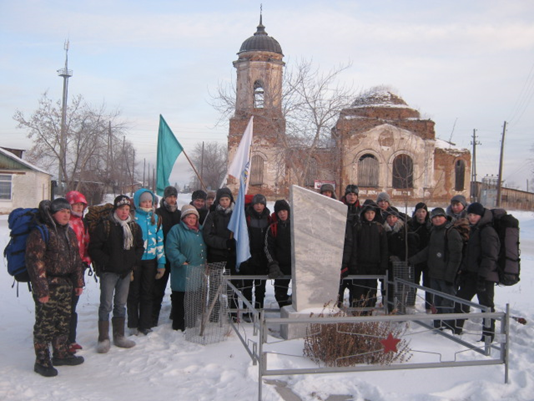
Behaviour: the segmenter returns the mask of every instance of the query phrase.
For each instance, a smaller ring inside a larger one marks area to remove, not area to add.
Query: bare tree
[[[73,97],[67,111],[66,134],[67,151],[62,183],[64,191],[79,190],[85,182],[92,182],[99,183],[109,186],[116,186],[119,181],[133,182],[133,159],[129,159],[132,155],[133,146],[120,138],[126,125],[118,120],[119,112],[107,112],[104,104],[98,109],[93,108],[86,103],[81,95]],[[61,101],[54,102],[45,92],[39,101],[39,108],[27,119],[21,111],[16,111],[13,117],[18,123],[17,128],[29,130],[28,137],[33,139],[33,146],[28,153],[28,159],[41,167],[57,172],[59,167],[61,130]],[[127,154],[130,164],[129,169],[125,161],[121,161],[125,148],[129,148]],[[130,179],[124,179],[129,173]]]
[[[218,188],[227,171],[227,145],[216,142],[208,142],[204,143],[197,143],[191,155],[191,159],[198,172],[201,176],[203,181],[207,188]],[[200,188],[200,184],[196,175],[192,175],[192,181],[194,188]]]

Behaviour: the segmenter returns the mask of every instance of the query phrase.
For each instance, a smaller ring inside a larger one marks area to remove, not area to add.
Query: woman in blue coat
[[[184,331],[186,327],[184,302],[186,290],[189,292],[194,292],[202,289],[202,274],[205,270],[206,258],[206,247],[199,223],[199,214],[195,207],[191,205],[183,205],[181,212],[181,222],[171,228],[166,240],[165,251],[171,266],[172,312],[173,321],[172,326],[174,330],[179,330]]]

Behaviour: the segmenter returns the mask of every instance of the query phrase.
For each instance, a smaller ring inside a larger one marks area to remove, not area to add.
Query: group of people
[[[34,328],[35,372],[47,377],[57,376],[56,366],[81,364],[85,360],[75,352],[82,348],[76,341],[76,305],[84,287],[84,272],[91,264],[100,279],[100,303],[98,311],[98,353],[107,353],[111,345],[109,334],[111,320],[113,345],[130,349],[136,343],[125,336],[125,327],[139,335],[147,335],[158,322],[167,285],[170,279],[172,329],[186,331],[184,294],[200,284],[191,279],[200,276],[208,263],[220,263],[232,275],[261,276],[257,279],[237,280],[237,286],[252,306],[264,308],[266,276],[274,280],[275,299],[280,307],[290,305],[291,248],[290,204],[284,199],[277,200],[271,214],[264,195],[247,196],[246,215],[250,244],[250,259],[236,267],[236,242],[227,226],[236,205],[232,193],[227,187],[207,194],[203,189],[193,192],[191,202],[178,209],[176,188],[168,186],[157,208],[155,193],[145,188],[137,190],[132,198],[122,194],[116,197],[111,208],[90,233],[83,218],[88,204],[83,194],[73,190],[63,198],[40,202],[40,213],[51,234],[47,241],[37,230],[32,231],[27,242],[26,258],[36,307],[36,318]],[[492,213],[478,203],[468,205],[464,196],[454,196],[446,210],[438,207],[429,212],[426,203],[418,203],[411,218],[392,206],[388,193],[380,193],[375,201],[368,199],[360,205],[358,185],[347,185],[341,201],[348,207],[339,298],[340,305],[348,288],[350,306],[375,307],[377,300],[378,284],[376,279],[344,280],[347,275],[383,275],[387,272],[392,280],[394,263],[404,261],[414,266],[415,281],[438,291],[470,300],[477,294],[480,303],[493,309],[494,285],[497,281],[496,264],[500,241],[492,226]],[[440,313],[453,312],[455,307],[449,299],[426,294],[426,308]],[[451,322],[435,320],[436,328],[450,328],[459,335],[462,330],[462,321]],[[463,220],[470,228],[469,240],[464,239],[456,229],[450,228]],[[335,198],[334,186],[325,183],[320,191],[323,195]],[[393,292],[391,288],[384,303],[394,305]],[[493,338],[493,326],[483,332]],[[237,307],[235,299],[230,299],[232,309]]]

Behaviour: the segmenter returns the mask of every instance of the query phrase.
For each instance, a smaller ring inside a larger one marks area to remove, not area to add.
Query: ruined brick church
[[[387,90],[373,90],[355,99],[351,106],[341,111],[336,124],[332,129],[332,145],[313,153],[304,185],[311,189],[320,182],[334,182],[338,197],[342,195],[347,184],[359,185],[361,199],[376,199],[377,194],[384,191],[389,193],[393,201],[401,201],[410,204],[422,200],[437,204],[448,203],[452,196],[460,194],[469,197],[470,161],[470,152],[435,138],[434,121],[427,119],[421,119],[419,111],[411,108],[403,99]],[[266,33],[261,17],[255,34],[244,41],[233,64],[237,71],[235,113],[230,119],[228,146],[229,163],[231,163],[250,117],[254,116],[249,193],[261,193],[271,198],[287,197],[290,185],[297,183],[294,166],[307,156],[307,148],[292,149],[289,153],[285,142],[286,124],[282,107],[284,57],[280,43]],[[237,183],[231,181],[229,185],[237,191]]]

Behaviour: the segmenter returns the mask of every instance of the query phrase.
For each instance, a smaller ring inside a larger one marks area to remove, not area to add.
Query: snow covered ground
[[[78,354],[84,356],[86,363],[75,367],[59,367],[59,377],[45,378],[33,373],[34,355],[32,341],[32,329],[34,321],[34,307],[32,299],[25,286],[21,284],[18,298],[2,259],[0,266],[0,400],[80,400],[89,401],[128,400],[257,400],[258,367],[254,365],[234,332],[223,342],[204,346],[186,341],[183,334],[172,330],[168,318],[170,306],[168,296],[165,301],[159,326],[146,337],[132,337],[138,344],[129,350],[112,347],[108,354],[97,354],[95,350],[97,335],[98,284],[91,278],[86,279],[87,285],[78,305],[79,320],[78,341],[85,348]],[[513,287],[500,287],[496,289],[496,307],[499,312],[509,303],[513,315],[527,318],[528,324],[523,326],[511,321],[510,384],[504,384],[504,369],[502,365],[493,366],[407,370],[399,371],[269,377],[264,379],[263,400],[359,400],[382,401],[455,401],[534,400],[534,212],[515,212],[521,223],[522,272],[521,282]],[[0,250],[8,243],[7,216],[0,216]],[[437,350],[446,351],[447,343],[435,336]],[[269,285],[267,302],[274,302],[273,289]],[[284,385],[289,396],[283,397],[278,390]],[[301,349],[294,350],[295,355],[301,353]]]

